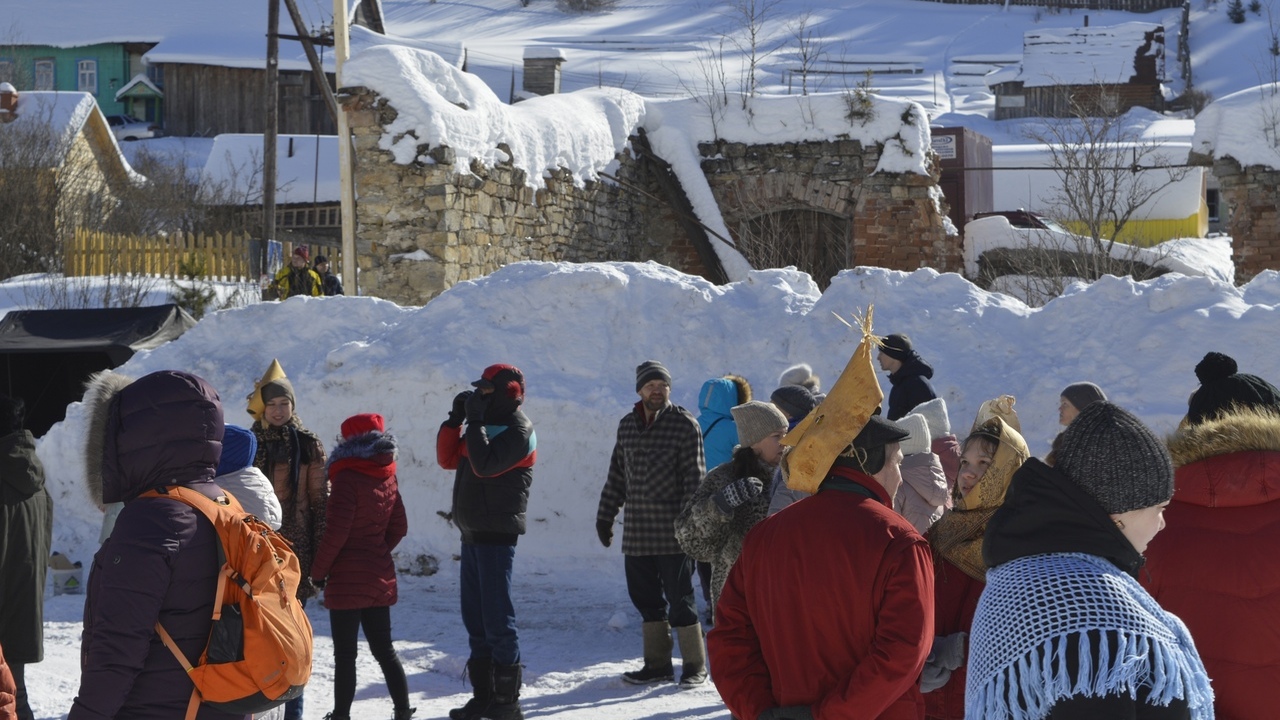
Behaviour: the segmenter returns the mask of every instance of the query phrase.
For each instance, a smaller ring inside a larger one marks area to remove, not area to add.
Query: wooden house
[[[1024,50],[1022,62],[987,76],[987,83],[995,95],[995,120],[1034,117],[1072,117],[1083,107],[1089,115],[1120,114],[1134,107],[1144,107],[1159,111],[1165,106],[1161,85],[1164,73],[1164,27],[1158,24],[1131,22],[1112,26],[1035,30],[1024,34]]]

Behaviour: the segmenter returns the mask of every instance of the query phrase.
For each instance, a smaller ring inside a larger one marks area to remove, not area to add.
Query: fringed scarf
[[[991,570],[972,625],[966,697],[966,717],[1042,720],[1058,702],[1077,695],[1096,697],[1117,694],[1136,698],[1140,688],[1147,692],[1146,703],[1165,707],[1175,700],[1186,700],[1193,720],[1207,720],[1213,718],[1213,695],[1206,672],[1185,624],[1167,612],[1130,576],[1099,556],[1076,553],[1032,555],[999,565]],[[1068,666],[1071,645],[1077,655],[1075,668]]]
[[[311,461],[311,443],[300,442],[299,436],[316,437],[302,425],[296,413],[284,425],[276,426],[264,423],[260,420],[255,422],[252,428],[258,441],[258,445],[253,462],[254,466],[261,470],[269,479],[273,479],[272,469],[279,463],[288,463],[290,495],[296,498],[298,487],[300,465]],[[286,518],[292,511],[286,509]]]
[[[977,431],[998,439],[997,450],[987,471],[966,497],[960,497],[957,483],[952,506],[928,532],[928,538],[935,553],[975,579],[985,581],[986,569],[982,556],[982,545],[987,523],[1002,504],[1013,475],[1029,456],[1029,451],[1021,435],[999,417],[991,417]]]

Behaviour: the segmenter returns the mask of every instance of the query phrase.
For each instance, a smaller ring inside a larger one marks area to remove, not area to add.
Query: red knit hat
[[[496,392],[501,391],[509,398],[522,401],[525,391],[524,376],[518,368],[509,364],[495,364],[488,367],[483,371],[481,379],[473,382],[473,386],[484,389],[492,389]]]
[[[373,432],[383,433],[385,428],[384,418],[380,414],[372,413],[362,413],[350,417],[341,423],[341,432],[344,440]]]
[[[309,250],[308,246],[304,245],[300,245],[294,249],[293,254],[301,257],[305,261],[309,261]]]

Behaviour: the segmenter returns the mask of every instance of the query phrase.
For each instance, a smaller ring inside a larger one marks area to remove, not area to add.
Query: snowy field
[[[420,309],[368,298],[300,298],[219,312],[207,318],[176,342],[137,356],[120,370],[135,376],[165,368],[182,368],[207,378],[222,393],[228,422],[248,423],[244,398],[272,358],[278,358],[295,385],[300,419],[330,444],[344,418],[357,412],[380,411],[401,443],[399,470],[411,526],[398,558],[402,567],[416,565],[427,555],[440,561],[437,575],[403,578],[402,594],[392,619],[420,717],[440,717],[469,691],[459,678],[468,652],[457,608],[457,533],[437,513],[448,509],[452,475],[435,466],[434,436],[453,396],[491,362],[510,361],[524,370],[540,449],[529,510],[529,532],[518,545],[516,575],[529,717],[584,718],[728,718],[711,686],[683,692],[670,685],[640,689],[621,683],[619,673],[640,663],[640,619],[627,600],[618,550],[598,546],[593,520],[617,421],[634,401],[634,366],[648,358],[660,359],[673,371],[673,401],[691,408],[702,381],[731,371],[748,377],[762,397],[773,390],[779,373],[794,362],[810,362],[828,388],[855,348],[855,335],[837,319],[874,303],[877,332],[906,332],[936,369],[934,385],[949,405],[953,427],[962,435],[981,401],[1003,393],[1014,394],[1029,446],[1042,456],[1056,430],[1058,392],[1073,380],[1090,379],[1161,432],[1173,430],[1196,383],[1192,368],[1207,349],[1230,353],[1243,371],[1280,379],[1275,329],[1280,298],[1280,274],[1268,271],[1240,289],[1211,279],[1169,275],[1143,284],[1113,277],[1072,289],[1039,310],[977,288],[958,275],[859,268],[843,272],[821,296],[809,276],[790,270],[755,271],[744,281],[720,287],[656,264],[587,264],[518,263],[477,281],[461,283]],[[101,520],[83,488],[84,409],[77,403],[38,445],[56,507],[54,548],[89,564]],[[77,685],[80,595],[47,599],[46,661],[28,669],[37,717],[62,718]],[[330,709],[332,671],[326,613],[312,607],[317,636],[315,680],[309,688],[307,717],[317,720]],[[354,717],[381,718],[391,715],[376,663],[364,652]]]

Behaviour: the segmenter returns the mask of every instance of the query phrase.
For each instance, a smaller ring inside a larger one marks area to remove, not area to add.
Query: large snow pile
[[[1091,379],[1161,432],[1174,428],[1196,383],[1192,368],[1207,349],[1227,352],[1248,372],[1280,380],[1280,357],[1271,343],[1280,301],[1280,275],[1267,271],[1240,289],[1213,280],[1170,275],[1144,283],[1109,277],[1034,309],[1007,296],[985,292],[959,276],[926,270],[905,273],[863,268],[843,272],[821,296],[809,276],[792,270],[757,271],[741,282],[720,287],[656,264],[587,264],[519,263],[476,281],[460,283],[421,308],[405,308],[367,297],[297,298],[211,314],[176,342],[137,356],[119,370],[134,377],[163,368],[183,368],[207,378],[222,393],[228,422],[248,423],[244,399],[273,357],[279,359],[295,386],[301,420],[331,446],[343,418],[358,412],[380,411],[401,443],[400,478],[410,515],[403,559],[429,553],[448,564],[459,538],[439,512],[449,510],[452,474],[435,465],[435,433],[453,398],[491,362],[513,362],[526,373],[529,397],[525,408],[539,435],[539,457],[520,556],[535,561],[614,557],[596,542],[592,524],[618,421],[634,404],[634,366],[647,359],[660,359],[672,370],[674,401],[696,411],[696,393],[704,380],[730,372],[745,375],[763,398],[773,390],[780,372],[795,362],[810,362],[829,388],[855,348],[857,338],[839,319],[874,304],[877,332],[906,332],[937,372],[932,382],[948,403],[955,432],[964,435],[980,402],[1003,393],[1014,393],[1029,445],[1042,455],[1056,430],[1058,392],[1070,382]],[[101,516],[83,489],[84,408],[78,404],[38,444],[56,506],[55,548],[87,561],[95,548]]]
[[[1195,152],[1220,158],[1232,157],[1244,168],[1257,165],[1273,169],[1280,169],[1280,83],[1271,83],[1236,92],[1213,102],[1198,114],[1191,148]]]

